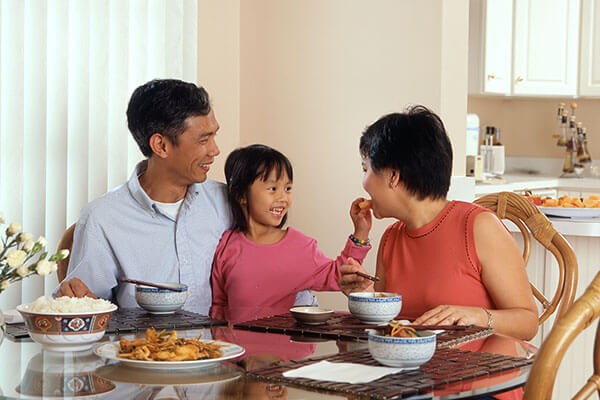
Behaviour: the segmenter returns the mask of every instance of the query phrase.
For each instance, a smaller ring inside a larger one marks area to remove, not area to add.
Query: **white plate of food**
[[[558,217],[569,218],[579,218],[588,219],[600,217],[600,208],[587,208],[565,207],[552,207],[538,206],[541,212],[550,217],[554,216]]]
[[[186,361],[162,361],[135,359],[122,357],[121,346],[119,342],[109,342],[98,345],[94,349],[95,354],[104,359],[117,361],[126,366],[150,369],[171,369],[198,368],[212,366],[219,362],[241,356],[245,353],[245,349],[238,345],[222,341],[205,339],[197,339],[198,343],[211,347],[218,346],[219,354],[213,357]]]

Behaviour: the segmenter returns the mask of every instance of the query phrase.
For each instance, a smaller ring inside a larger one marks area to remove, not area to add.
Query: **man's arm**
[[[118,266],[117,261],[99,225],[89,216],[84,216],[77,222],[67,275],[63,281],[54,291],[55,296],[87,297],[99,297],[112,300],[112,289],[118,285]]]

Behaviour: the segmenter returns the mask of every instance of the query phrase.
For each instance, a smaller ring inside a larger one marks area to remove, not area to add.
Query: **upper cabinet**
[[[600,0],[578,0],[470,0],[469,58],[469,93],[474,94],[498,94],[518,96],[600,96]]]
[[[470,4],[469,33],[469,86],[471,91],[483,93],[509,94],[511,87],[511,62],[512,40],[513,0],[495,0],[491,1],[479,0],[472,0]]]
[[[514,14],[514,48],[512,94],[517,95],[576,95],[577,91],[579,31],[579,21],[580,15],[579,0],[516,0]]]
[[[582,6],[581,41],[580,93],[583,96],[591,96],[600,97],[600,0],[583,0]]]

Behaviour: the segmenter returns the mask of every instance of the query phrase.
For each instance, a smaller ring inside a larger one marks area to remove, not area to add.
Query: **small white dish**
[[[142,285],[135,285],[135,297],[139,306],[152,314],[162,315],[173,314],[183,306],[188,296],[188,285],[177,283],[159,283],[162,285],[171,287],[175,290],[163,289]]]
[[[308,306],[298,306],[290,309],[291,313],[297,321],[304,324],[313,325],[318,325],[325,324],[328,319],[334,314],[334,310],[320,307]]]
[[[109,342],[100,344],[94,348],[94,353],[100,357],[109,360],[119,361],[122,365],[140,368],[153,369],[174,369],[197,368],[202,368],[215,365],[218,362],[238,357],[245,353],[245,349],[238,345],[226,342],[216,340],[200,339],[201,342],[214,344],[222,346],[221,348],[222,356],[217,358],[188,361],[153,361],[135,360],[124,358],[119,358],[120,346],[119,342]]]
[[[402,296],[396,293],[386,292],[357,292],[351,293],[348,297],[348,306],[349,310],[355,317],[359,319],[361,323],[374,325],[385,324],[396,317],[400,313],[402,306]]]
[[[568,218],[581,218],[590,219],[600,217],[600,208],[587,208],[565,207],[552,207],[538,206],[541,212],[550,217],[553,216]]]

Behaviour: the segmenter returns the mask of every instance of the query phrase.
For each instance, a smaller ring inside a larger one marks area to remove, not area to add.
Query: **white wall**
[[[455,175],[464,175],[464,140],[467,93],[467,54],[468,4],[466,0],[452,1],[452,8],[441,0],[413,1],[383,0],[372,1],[320,0],[285,1],[275,0],[240,2],[240,144],[264,143],[279,149],[291,159],[294,167],[294,204],[290,213],[290,224],[318,240],[321,251],[334,258],[341,250],[352,227],[348,213],[350,201],[363,195],[358,141],[363,128],[384,114],[402,109],[409,104],[423,104],[440,113],[448,128],[455,148]],[[383,230],[393,221],[376,221],[371,235],[374,246],[366,261],[366,268],[374,273],[377,247]],[[347,304],[342,294],[323,294],[318,296],[322,305],[343,309]]]

